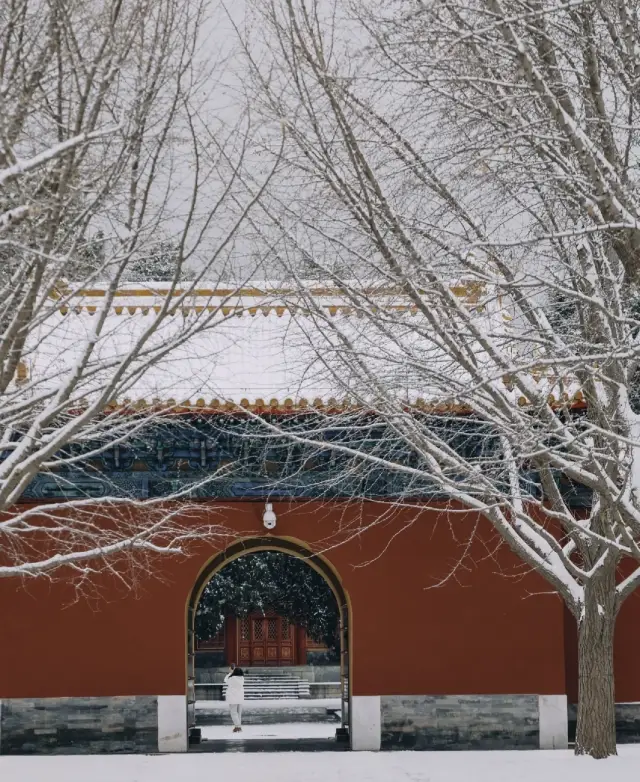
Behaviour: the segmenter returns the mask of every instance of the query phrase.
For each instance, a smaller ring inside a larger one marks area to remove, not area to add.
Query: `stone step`
[[[305,698],[303,694],[302,696],[297,692],[279,692],[270,691],[266,692],[245,692],[245,700],[301,700],[299,699],[312,700],[309,698]],[[223,694],[221,700],[225,699]]]
[[[258,700],[285,699],[290,698],[294,699],[301,698],[309,698],[310,693],[303,690],[244,690],[244,697],[248,700]]]
[[[287,702],[266,708],[249,701],[243,705],[243,724],[268,725],[286,723],[340,723],[340,708],[314,707],[312,701],[303,707],[299,706],[295,708],[287,707]],[[230,721],[228,706],[221,708],[216,708],[208,710],[198,709],[196,719],[197,725],[228,725]]]
[[[271,672],[257,673],[248,670],[244,680],[244,692],[246,700],[275,699],[291,699],[310,698],[310,689],[308,680],[296,678],[288,674],[274,676]],[[223,685],[223,697],[227,686]]]
[[[259,682],[269,681],[284,682],[282,683],[301,681],[300,677],[296,677],[291,674],[276,674],[264,673],[256,674],[250,671],[247,671],[244,676],[245,680]]]
[[[301,677],[297,677],[292,674],[288,673],[254,672],[250,670],[245,672],[245,678],[248,678],[256,680],[297,680]]]

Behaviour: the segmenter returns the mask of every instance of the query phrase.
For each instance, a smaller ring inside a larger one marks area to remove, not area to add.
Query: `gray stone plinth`
[[[201,700],[220,701],[224,700],[223,683],[196,683],[195,688],[196,696],[196,700],[201,701]]]
[[[636,743],[640,742],[640,703],[620,703],[616,705],[616,728],[617,740],[619,744],[630,743]]]
[[[254,706],[252,701],[246,701],[243,706],[242,715],[243,725],[269,725],[287,723],[307,724],[312,723],[327,723],[340,725],[339,709],[329,709],[325,706],[315,706],[312,700],[298,702],[293,709],[285,703],[281,705],[275,704],[267,708],[263,705]],[[231,725],[230,713],[226,704],[220,704],[219,708],[213,707],[209,709],[203,708],[198,708],[196,718],[197,726],[224,725]]]
[[[634,743],[640,743],[640,703],[616,703],[616,739],[619,744]],[[568,732],[570,741],[575,742],[577,715],[577,704],[569,704],[568,709]]]
[[[539,747],[538,695],[495,695],[477,696],[463,695],[459,696],[381,696],[381,713],[382,749],[391,750],[533,749]]]
[[[314,682],[310,683],[310,695],[311,699],[320,699],[341,698],[341,686],[339,681],[334,682]]]
[[[1,754],[68,754],[156,752],[158,748],[158,731],[157,698],[153,696],[130,697],[60,698],[3,700],[1,714]]]

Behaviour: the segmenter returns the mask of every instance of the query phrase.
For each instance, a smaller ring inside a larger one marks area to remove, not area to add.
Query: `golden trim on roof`
[[[110,403],[106,408],[106,412],[150,412],[215,414],[216,413],[240,413],[248,411],[259,414],[321,411],[327,413],[358,412],[367,412],[366,406],[348,399],[339,400],[334,397],[324,399],[317,397],[311,400],[305,398],[295,399],[288,397],[283,400],[276,398],[256,398],[252,400],[245,397],[238,401],[215,398],[208,400],[200,396],[194,400],[188,399],[180,401],[170,398],[164,400],[156,398],[135,400],[127,398]],[[405,404],[405,410],[415,412],[439,414],[467,415],[473,412],[470,406],[455,402],[446,402],[417,398],[414,402]],[[547,401],[554,408],[566,407],[581,408],[587,406],[583,394],[579,389],[573,395],[563,394],[558,397],[549,394]],[[519,406],[526,406],[530,402],[524,397],[519,397],[517,401]]]
[[[115,291],[114,296],[121,297],[173,296],[178,297],[184,295],[207,298],[212,297],[226,298],[233,296],[255,297],[276,296],[301,296],[301,289],[280,287],[260,288],[256,286],[237,288],[177,288],[172,291],[170,287],[123,288]],[[478,299],[485,289],[485,283],[471,281],[452,285],[451,290],[457,296]],[[407,295],[399,286],[382,286],[363,288],[361,294],[369,296],[386,296]],[[306,289],[304,294],[316,297],[336,297],[343,296],[344,292],[341,288],[322,286]],[[87,297],[103,297],[107,294],[105,289],[96,288],[80,289],[76,295]],[[427,290],[420,290],[419,293],[426,294]],[[63,292],[58,287],[57,292]],[[70,289],[64,293],[71,293]]]
[[[206,414],[223,413],[242,413],[248,411],[259,414],[306,412],[319,411],[333,414],[347,412],[367,412],[366,406],[349,400],[338,400],[334,397],[324,400],[318,397],[312,400],[287,398],[283,400],[272,398],[268,400],[259,397],[254,400],[243,398],[239,401],[214,399],[208,401],[203,398],[179,401],[170,398],[166,400],[153,399],[149,401],[126,399],[111,403],[105,408],[106,412],[128,411],[133,412],[202,413]],[[415,403],[406,405],[407,411],[462,414],[467,414],[472,411],[469,407],[462,404],[429,402],[419,398]]]
[[[286,313],[292,314],[311,315],[311,310],[305,306],[291,305],[279,305],[262,305],[249,307],[241,305],[207,305],[183,306],[173,312],[175,314],[180,313],[184,315],[221,312],[224,317],[233,314],[239,315],[246,314],[253,317],[259,314],[267,316],[273,313],[280,318]],[[163,305],[147,305],[113,305],[113,312],[117,315],[132,315],[139,313],[146,316],[151,313],[159,314]],[[355,315],[361,318],[363,314],[362,310],[346,305],[318,305],[321,309],[326,310],[331,316],[342,315]],[[62,306],[59,310],[62,315],[66,315],[71,312],[78,315],[85,312],[93,316],[98,310],[97,305],[80,304],[71,306]],[[407,313],[413,316],[419,312],[416,307],[405,305],[388,305],[384,310]]]
[[[26,383],[29,379],[29,366],[25,360],[20,360],[17,364],[15,372],[15,380],[17,384],[22,384]]]
[[[335,299],[344,298],[345,294],[340,288],[327,286],[311,287],[303,291],[294,288],[249,286],[243,287],[172,288],[168,285],[153,287],[148,285],[144,287],[124,287],[114,292],[114,299],[160,299],[186,297],[172,313],[195,314],[220,312],[224,315],[247,313],[252,316],[259,314],[268,315],[274,312],[279,318],[285,313],[309,315],[311,310],[304,303],[304,295],[315,299],[314,304],[331,315],[354,315],[361,318],[364,314],[362,307],[355,307],[349,303],[323,302],[322,298]],[[104,288],[87,288],[73,292],[67,283],[60,282],[51,289],[50,297],[56,300],[67,298],[60,308],[61,314],[95,314],[99,308],[98,303],[90,303],[82,299],[103,299],[109,292]],[[451,291],[470,305],[477,305],[486,289],[485,283],[471,281],[458,283],[451,286]],[[116,315],[160,313],[163,303],[135,301],[112,305]],[[406,293],[399,286],[364,287],[360,292],[367,297],[401,297],[406,300]],[[381,309],[414,315],[419,311],[412,303],[394,303],[390,301],[382,304]],[[231,300],[244,299],[272,299],[269,303],[251,303]],[[190,303],[193,299],[209,301],[209,303]],[[423,295],[428,295],[427,289],[418,291]],[[287,297],[295,300],[290,302],[283,302]],[[374,312],[379,308],[371,304],[371,308]],[[222,300],[217,304],[210,301],[216,299]]]

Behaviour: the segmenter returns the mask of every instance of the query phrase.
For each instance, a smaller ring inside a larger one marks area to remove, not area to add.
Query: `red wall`
[[[614,657],[614,663],[616,675],[616,702],[640,702],[640,668],[638,664],[638,651],[640,640],[640,592],[636,590],[627,598],[620,611],[616,625]]]
[[[472,518],[406,509],[392,513],[382,524],[383,507],[374,503],[354,506],[324,503],[282,504],[274,505],[278,517],[277,534],[324,548],[339,527],[349,540],[325,553],[339,574],[352,604],[352,688],[355,695],[396,694],[565,693],[565,618],[562,604],[538,577],[528,572],[485,526],[474,538],[464,558]],[[162,558],[153,577],[139,573],[135,589],[127,590],[114,577],[104,576],[79,598],[70,582],[38,580],[0,582],[1,641],[0,646],[0,698],[169,694],[185,692],[185,608],[198,572],[220,547],[201,543],[191,557]],[[263,535],[261,503],[224,503],[224,523],[239,535]],[[629,650],[637,646],[640,606],[637,600],[625,607],[618,638]],[[619,694],[637,693],[640,677],[629,652],[618,653]],[[202,506],[205,516],[216,506]],[[443,586],[429,589],[449,575]],[[374,521],[380,522],[371,529],[363,529]],[[219,505],[214,522],[221,521]]]

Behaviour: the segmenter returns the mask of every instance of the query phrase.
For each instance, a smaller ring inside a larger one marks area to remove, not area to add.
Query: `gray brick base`
[[[618,703],[616,706],[616,736],[618,744],[636,743],[640,743],[640,703]],[[577,714],[577,705],[571,703],[568,707],[569,737],[570,741],[575,741]]]
[[[466,696],[381,696],[381,746],[382,750],[513,749],[537,749],[539,744],[538,695],[504,695]]]
[[[616,726],[617,740],[620,744],[640,742],[640,703],[620,703],[616,705]]]
[[[153,696],[128,697],[25,699],[2,701],[0,712],[0,754],[70,754],[158,752],[158,731],[157,698]]]

